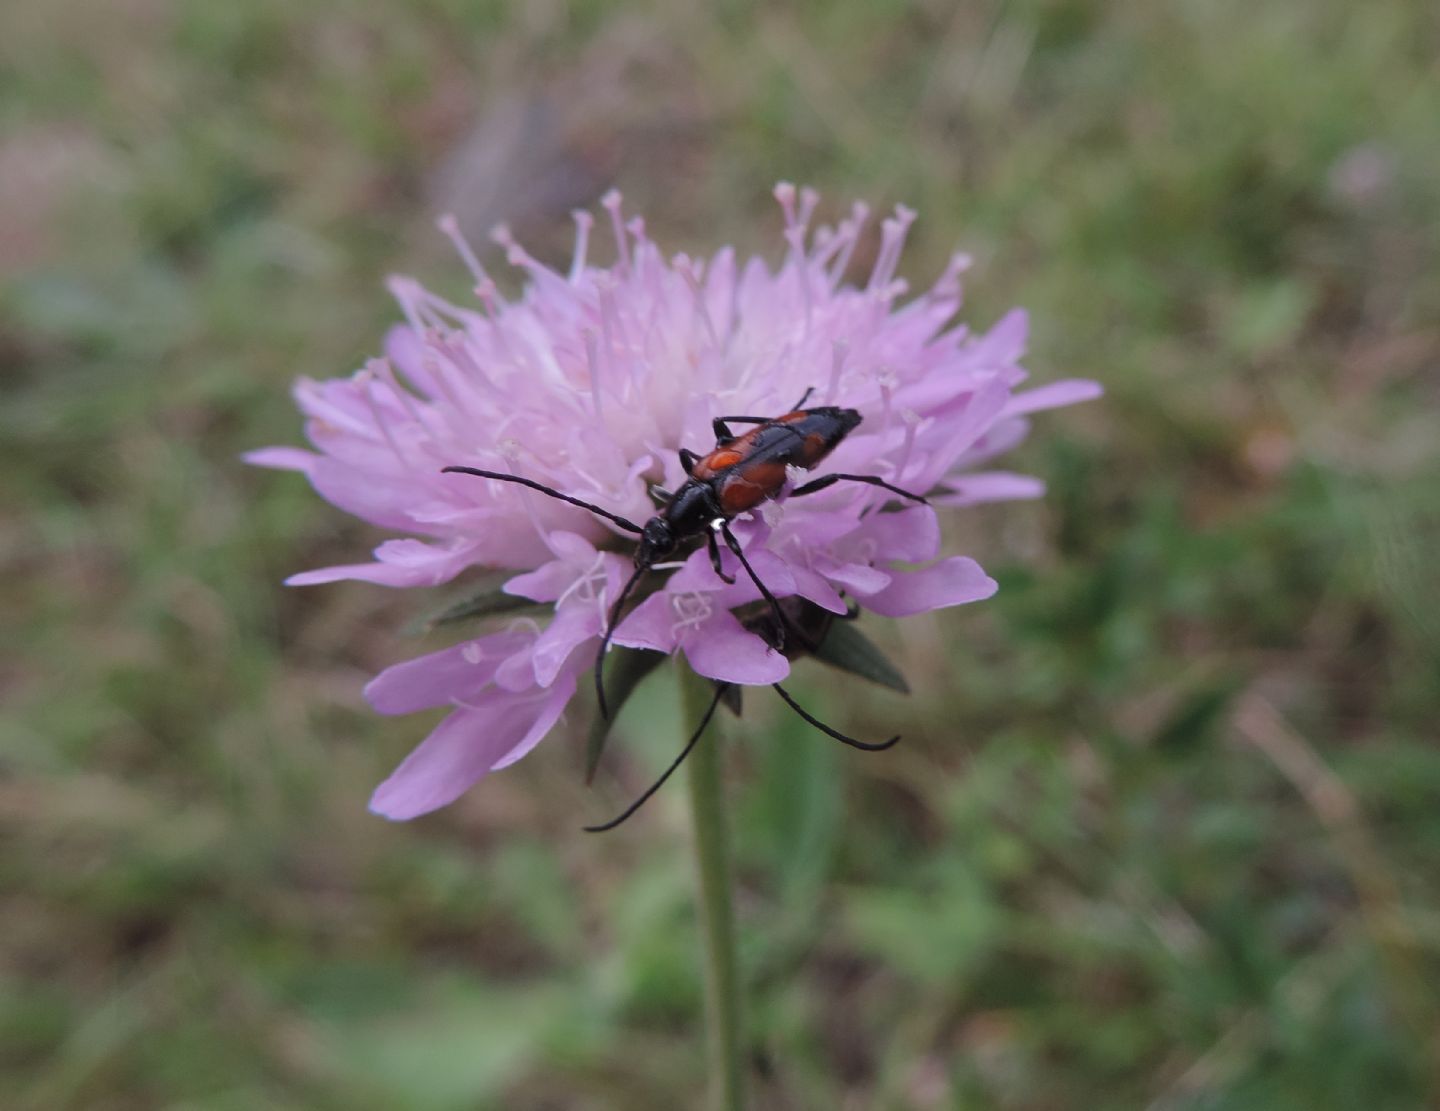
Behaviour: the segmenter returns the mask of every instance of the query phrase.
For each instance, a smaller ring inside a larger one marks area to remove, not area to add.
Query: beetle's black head
[[[677,546],[677,538],[670,524],[664,517],[657,515],[649,519],[644,526],[634,560],[636,567],[648,567],[660,559],[673,553]]]

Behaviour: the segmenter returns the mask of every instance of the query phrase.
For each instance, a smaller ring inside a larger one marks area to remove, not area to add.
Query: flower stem
[[[712,1104],[721,1111],[741,1111],[745,1105],[743,1053],[741,1027],[741,991],[737,963],[731,894],[732,880],[721,778],[721,763],[716,724],[711,726],[711,734],[699,743],[689,758],[688,781],[698,878],[699,914],[705,961],[706,1021]],[[680,663],[680,684],[687,721],[698,721],[714,696],[713,686]]]

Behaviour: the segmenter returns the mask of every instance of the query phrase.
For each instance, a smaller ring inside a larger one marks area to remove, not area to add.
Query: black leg
[[[791,407],[792,412],[802,410],[806,402],[815,391],[813,386],[808,388],[797,403]]]
[[[792,627],[778,601],[757,575],[744,553],[737,539],[726,523],[722,523],[721,532],[729,548],[735,554],[769,606],[777,621],[775,650],[780,651],[784,650],[787,630]],[[803,644],[805,639],[801,634],[799,638]]]
[[[726,422],[746,423],[760,425],[772,423],[775,418],[738,415],[715,417],[712,421],[712,430],[715,436],[718,446],[724,446],[731,441],[736,438]]]
[[[688,476],[692,471],[694,465],[700,457],[695,453],[683,447],[679,449],[678,454],[684,473]]]
[[[928,500],[923,496],[899,488],[876,476],[844,474],[829,474],[791,490],[790,497],[799,497],[818,492],[842,480],[858,482],[881,488],[920,504],[928,504]]]
[[[890,748],[900,740],[901,736],[897,735],[883,742],[875,743],[859,741],[837,731],[815,718],[801,707],[789,694],[786,690],[777,683],[771,685],[790,708],[811,725],[831,737],[851,747],[866,751],[880,751]]]
[[[736,577],[726,574],[723,570],[720,552],[714,530],[710,528],[707,532],[707,544],[710,560],[716,575],[728,584],[733,585]]]

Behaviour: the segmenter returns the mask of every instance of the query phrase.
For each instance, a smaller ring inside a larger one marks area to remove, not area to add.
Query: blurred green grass
[[[1051,482],[1046,502],[957,513],[951,537],[1002,581],[985,606],[868,630],[895,651],[917,694],[839,691],[813,668],[796,687],[860,732],[902,726],[908,743],[874,761],[834,750],[756,697],[730,738],[744,942],[762,1107],[1416,1108],[1436,1101],[1440,968],[1440,570],[1431,554],[1440,540],[1440,20],[1428,4],[1311,2],[719,5],[419,3],[402,7],[14,0],[0,12],[0,600],[0,908],[0,1102],[11,1108],[685,1107],[702,1060],[683,818],[673,797],[605,839],[574,828],[632,794],[684,732],[662,685],[645,691],[656,737],[622,736],[593,795],[581,788],[579,734],[557,739],[447,812],[403,828],[367,816],[367,792],[424,731],[422,720],[377,721],[358,698],[365,676],[421,647],[397,634],[418,601],[360,584],[287,592],[277,583],[295,569],[352,559],[379,540],[291,479],[239,467],[240,450],[299,438],[287,384],[359,366],[394,315],[380,281],[392,269],[461,282],[431,218],[445,204],[476,228],[505,217],[541,252],[561,250],[566,210],[616,183],[674,247],[773,249],[777,178],[922,211],[905,273],[923,282],[958,242],[976,255],[967,317],[983,326],[1015,302],[1033,310],[1035,375],[1100,378],[1104,402],[1046,416],[1015,464]]]

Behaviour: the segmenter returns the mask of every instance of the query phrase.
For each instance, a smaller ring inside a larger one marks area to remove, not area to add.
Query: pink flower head
[[[973,469],[1023,439],[1029,413],[1096,397],[1096,383],[1069,379],[1022,392],[1026,316],[1015,309],[982,335],[955,324],[966,257],[956,254],[930,290],[909,301],[896,269],[914,213],[902,206],[881,222],[879,255],[862,286],[843,281],[868,216],[862,204],[833,226],[809,231],[818,196],[782,183],[775,191],[785,216],[785,259],[776,267],[725,248],[707,259],[663,255],[638,217],[624,221],[618,192],[604,198],[618,257],[609,268],[587,261],[592,215],[578,211],[574,260],[564,274],[540,264],[500,228],[493,236],[529,283],[517,300],[504,299],[450,219],[441,222],[475,277],[478,307],[454,306],[408,278],[391,281],[407,322],[391,329],[384,354],[347,379],[301,380],[294,391],[313,451],[278,446],[249,454],[250,463],[303,472],[327,501],[405,538],[382,542],[372,561],[303,572],[292,585],[356,579],[400,587],[444,584],[472,566],[513,569],[504,591],[554,607],[543,629],[532,620],[390,668],[366,688],[380,713],[404,713],[447,704],[453,711],[373,795],[372,810],[403,820],[447,804],[489,772],[518,760],[551,729],[596,657],[611,605],[631,571],[634,536],[584,510],[512,483],[441,472],[454,464],[521,476],[640,523],[655,514],[651,483],[673,490],[686,481],[678,450],[705,452],[713,445],[712,418],[729,414],[782,415],[810,390],[810,405],[855,408],[864,418],[815,472],[871,475],[931,499],[881,514],[897,498],[881,488],[845,481],[803,498],[780,496],[732,522],[747,558],[771,593],[844,614],[848,598],[881,615],[902,616],[987,598],[997,586],[971,558],[940,556],[935,506],[1038,497],[1044,488],[1032,477]],[[659,587],[620,620],[613,642],[684,655],[697,673],[735,684],[771,684],[788,675],[790,661],[733,614],[760,596],[730,551],[722,555],[734,585],[717,577],[704,547],[651,573]]]

